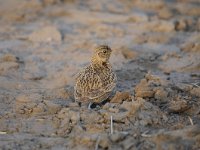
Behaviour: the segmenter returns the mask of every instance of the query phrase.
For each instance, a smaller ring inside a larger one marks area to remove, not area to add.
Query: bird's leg
[[[99,105],[102,106],[109,102],[110,102],[111,98],[109,97],[105,99],[100,102]]]
[[[100,110],[101,109],[101,105],[99,104],[97,104],[95,108],[95,110]]]
[[[77,102],[79,107],[81,107],[81,102]]]
[[[93,109],[91,107],[91,106],[93,103],[89,102],[88,107],[89,110]]]
[[[101,109],[101,104],[100,103],[90,102],[88,105],[88,109],[91,110],[92,109],[97,110]]]

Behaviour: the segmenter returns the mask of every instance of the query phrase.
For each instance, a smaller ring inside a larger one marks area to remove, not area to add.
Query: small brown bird
[[[89,109],[91,103],[100,103],[108,98],[114,89],[116,85],[117,79],[115,74],[112,70],[112,68],[110,64],[109,63],[109,59],[112,51],[110,47],[106,45],[101,45],[97,47],[96,48],[91,60],[91,63],[78,73],[76,77],[76,82],[74,88],[74,95],[75,99],[77,102],[89,104]]]

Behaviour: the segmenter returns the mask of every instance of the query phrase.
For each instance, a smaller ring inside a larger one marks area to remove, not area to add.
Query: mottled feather
[[[95,54],[93,55],[91,64],[84,68],[77,74],[76,79],[76,83],[74,89],[74,94],[76,101],[81,102],[100,102],[108,98],[111,92],[112,92],[116,85],[117,79],[115,74],[112,70],[112,68],[108,62],[110,56],[111,50],[108,46],[103,45],[98,47],[95,50]]]

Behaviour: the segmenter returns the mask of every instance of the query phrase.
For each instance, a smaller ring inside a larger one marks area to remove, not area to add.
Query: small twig
[[[153,136],[149,134],[145,134],[149,132],[150,131],[146,131],[140,135],[143,137],[151,137]]]
[[[0,135],[4,134],[8,134],[6,133],[8,132],[0,131]]]
[[[200,86],[196,83],[190,83],[193,85],[199,88],[200,88]]]
[[[95,150],[98,150],[98,146],[100,141],[100,136],[98,136],[97,139],[95,146]]]
[[[110,119],[110,123],[111,135],[113,134],[113,117],[111,115]]]
[[[194,125],[193,121],[189,115],[188,117],[191,124],[192,125]]]

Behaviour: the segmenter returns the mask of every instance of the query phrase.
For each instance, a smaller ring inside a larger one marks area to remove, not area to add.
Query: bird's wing
[[[104,87],[104,89],[106,92],[110,92],[111,91],[116,87],[117,79],[116,74],[114,73],[110,73],[110,74],[106,82],[107,82]]]
[[[105,94],[105,89],[100,78],[94,71],[90,70],[85,70],[81,72],[80,72],[76,79],[75,92],[75,98],[80,100],[85,97],[87,97],[89,99],[94,99],[99,97]]]

